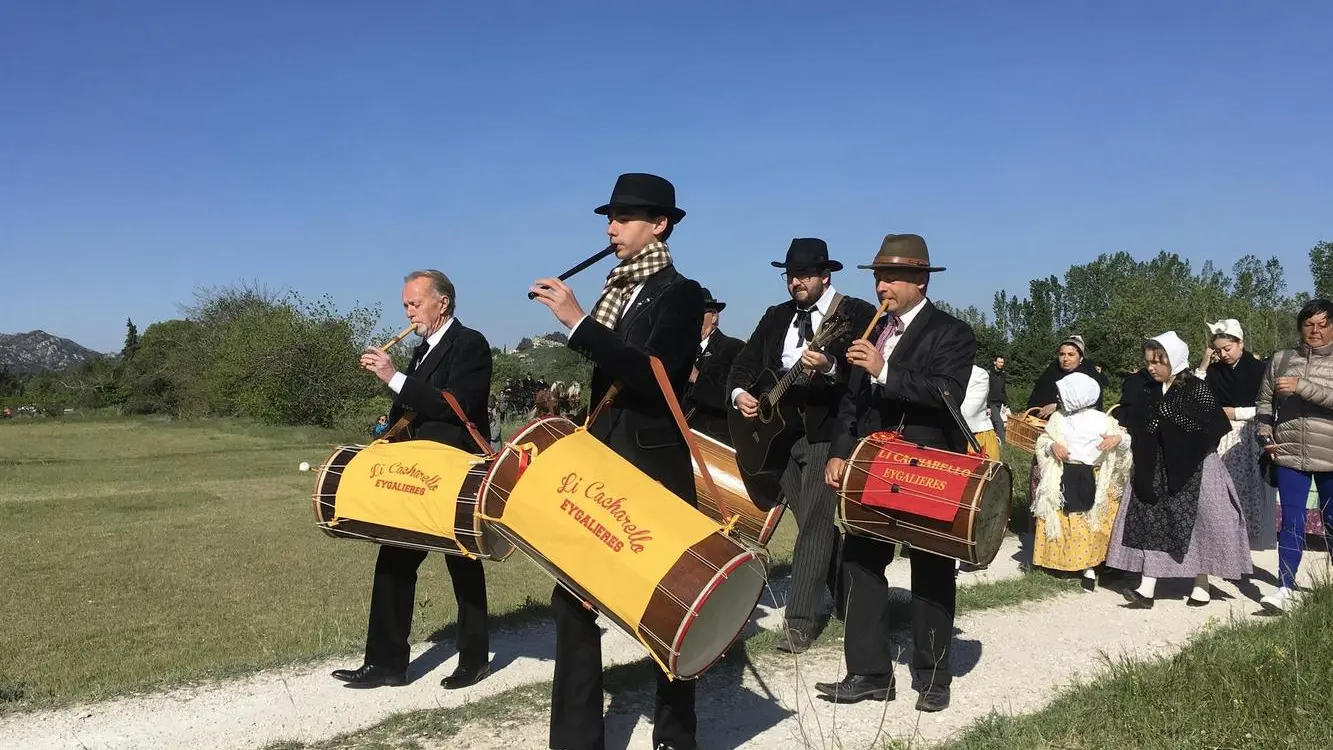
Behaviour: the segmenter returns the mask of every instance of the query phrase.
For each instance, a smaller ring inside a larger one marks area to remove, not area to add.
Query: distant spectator
[[[1101,385],[1106,378],[1086,361],[1086,353],[1083,337],[1076,335],[1070,335],[1057,347],[1056,358],[1037,379],[1026,408],[1040,408],[1039,415],[1042,419],[1046,419],[1058,409],[1058,393],[1056,383],[1071,372],[1082,372],[1088,375]],[[1103,396],[1099,393],[1094,408],[1099,411],[1103,409]]]
[[[376,422],[373,426],[371,432],[372,437],[377,439],[383,436],[388,431],[389,427],[388,419],[387,415],[380,415]]]
[[[993,366],[989,373],[989,390],[987,398],[987,403],[990,409],[989,417],[999,442],[1003,443],[1005,434],[1004,411],[1007,401],[1007,394],[1006,373],[1004,372],[1005,360],[1004,356],[996,356],[993,361]]]

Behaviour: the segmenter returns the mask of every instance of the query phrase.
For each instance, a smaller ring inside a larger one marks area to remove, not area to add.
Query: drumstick
[[[415,331],[415,323],[406,328],[387,342],[378,348],[378,351],[385,352],[400,342],[410,334]]]

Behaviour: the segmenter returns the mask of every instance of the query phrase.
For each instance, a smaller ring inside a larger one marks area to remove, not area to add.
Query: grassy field
[[[943,750],[989,750],[997,747],[1018,750],[1211,750],[1223,748],[1266,750],[1333,748],[1333,638],[1329,637],[1329,623],[1333,621],[1333,587],[1325,585],[1314,590],[1296,612],[1258,624],[1252,620],[1226,624],[1195,638],[1175,656],[1151,661],[1121,661],[1111,664],[1104,677],[1067,691],[1040,713],[1018,717],[995,715],[946,745]]]
[[[0,629],[0,711],[35,708],[239,673],[329,655],[346,654],[355,667],[363,644],[376,545],[328,537],[316,528],[309,502],[314,474],[297,472],[299,462],[319,463],[340,443],[365,442],[361,437],[307,429],[278,429],[220,422],[186,423],[111,419],[11,421],[0,426],[0,579],[6,582],[5,626]],[[504,563],[486,565],[491,608],[501,622],[542,615],[552,585],[549,578],[519,554]],[[443,560],[437,554],[421,567],[413,638],[426,639],[454,621],[455,607]],[[788,522],[774,547],[776,563],[784,565],[794,531]]]
[[[0,711],[23,710],[162,687],[344,653],[354,667],[363,644],[376,545],[327,537],[315,527],[309,501],[314,474],[297,472],[299,462],[320,463],[336,444],[364,442],[365,437],[304,428],[275,428],[227,422],[172,422],[144,419],[9,420],[0,427],[0,579],[8,583],[4,628],[0,629]],[[545,615],[551,580],[519,554],[504,563],[486,565],[491,606],[498,623]],[[421,567],[413,639],[446,637],[456,611],[444,566],[437,554]],[[789,514],[771,545],[775,575],[786,573],[795,527]],[[1026,461],[1016,461],[1016,491],[1026,489]]]

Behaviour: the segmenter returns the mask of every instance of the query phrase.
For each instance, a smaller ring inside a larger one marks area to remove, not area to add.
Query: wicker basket
[[[1031,455],[1035,455],[1037,439],[1045,430],[1048,421],[1035,416],[1040,407],[1034,407],[1029,409],[1015,419],[1011,419],[1005,427],[1005,442],[1010,445]]]

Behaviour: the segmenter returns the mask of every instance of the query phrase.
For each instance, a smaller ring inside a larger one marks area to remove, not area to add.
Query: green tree
[[[137,352],[139,348],[139,336],[137,328],[132,319],[127,318],[126,325],[126,334],[124,344],[121,353],[121,357],[122,361],[127,362],[131,360]]]
[[[1314,293],[1316,297],[1326,299],[1333,299],[1333,243],[1326,241],[1321,241],[1309,250],[1310,268],[1314,284]]]

